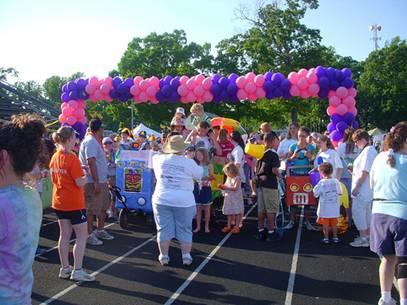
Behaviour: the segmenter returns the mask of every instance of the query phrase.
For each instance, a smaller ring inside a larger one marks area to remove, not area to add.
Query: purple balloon
[[[352,73],[351,69],[347,68],[344,68],[340,71],[342,71],[345,77],[350,77],[348,78],[352,77]]]
[[[114,79],[113,77],[112,84],[115,89],[117,89],[118,86],[122,83],[122,79],[119,77],[115,77]]]
[[[227,93],[231,95],[237,94],[236,93],[238,89],[235,83],[229,83],[226,89]]]
[[[273,94],[276,98],[284,96],[283,95],[283,93],[281,89],[280,88],[276,88],[272,90]]]
[[[283,74],[281,73],[277,73],[273,74],[271,79],[272,83],[276,86],[279,86],[284,78],[285,78]]]
[[[69,94],[69,98],[72,100],[77,100],[79,97],[78,93],[75,89],[73,92],[72,90]]]
[[[235,73],[233,73],[229,75],[228,78],[229,80],[233,80],[234,82],[239,76]]]
[[[169,84],[172,79],[173,79],[172,76],[168,75],[164,77],[163,81],[167,84]]]
[[[264,75],[266,81],[270,81],[272,78],[273,73],[271,71],[267,71]]]
[[[70,81],[68,84],[68,88],[71,92],[72,91],[77,89],[76,83],[74,81]]]
[[[117,86],[117,91],[122,94],[124,94],[128,89],[128,88],[125,83],[122,83]]]
[[[292,98],[292,97],[289,91],[283,93],[283,98],[288,100]]]
[[[211,88],[211,92],[212,94],[217,96],[218,95],[220,94],[221,90],[221,88],[219,84],[212,84]]]
[[[344,74],[341,70],[337,70],[336,73],[336,79],[339,83],[340,82],[345,78]]]
[[[341,121],[343,120],[341,115],[335,113],[331,116],[331,120],[334,124],[335,125]]]
[[[225,77],[221,77],[218,82],[219,84],[222,89],[226,89],[229,83],[229,79],[228,79]]]
[[[223,101],[228,101],[229,99],[229,97],[226,91],[222,91],[219,96],[222,102]]]
[[[68,93],[69,93],[70,90],[69,89],[67,84],[64,84],[62,88],[62,91]]]
[[[349,126],[346,122],[342,121],[341,121],[337,123],[336,126],[336,130],[341,133],[343,134],[344,132]]]
[[[283,79],[280,86],[282,90],[288,92],[290,90],[291,86],[291,84],[289,80],[287,79]]]
[[[355,118],[356,117],[352,114],[354,113],[348,112],[343,116],[343,120],[349,125],[351,125]]]
[[[334,123],[332,122],[330,122],[327,126],[327,131],[328,129],[329,133],[332,133],[335,129],[336,131],[336,127]]]
[[[266,92],[266,93],[271,92],[271,91],[273,88],[272,82],[270,80],[266,80],[264,83],[263,87]]]
[[[180,100],[180,95],[175,91],[174,90],[171,94],[170,99],[169,97],[170,101],[175,102],[176,102]]]
[[[335,79],[336,75],[336,69],[331,67],[329,67],[326,71],[326,73],[328,77],[330,80]]]
[[[156,97],[158,101],[162,102],[166,99],[165,98],[162,92],[160,91],[159,91],[156,93]]]
[[[344,136],[343,133],[339,132],[338,130],[334,130],[331,134],[330,132],[330,136],[331,140],[336,141],[340,141],[343,137]]]
[[[331,79],[330,84],[330,89],[335,90],[338,88],[339,88],[340,85],[338,81],[335,80],[337,79]]]
[[[127,78],[124,82],[125,86],[130,89],[134,84],[134,82],[132,78]]]
[[[328,97],[328,92],[330,91],[326,88],[321,88],[319,92],[318,91],[318,96],[322,99],[324,99]]]
[[[329,85],[330,83],[328,78],[324,76],[323,76],[319,78],[319,82],[318,82],[321,89],[324,88],[328,89],[329,87]]]
[[[347,77],[341,82],[341,86],[342,86],[348,89],[353,87],[354,85],[354,83],[352,79],[348,77]]]
[[[180,85],[179,77],[177,78],[178,77],[174,78],[170,81],[170,84],[171,88],[175,89],[173,90],[177,90],[177,89]]]
[[[170,85],[164,85],[162,89],[161,90],[161,91],[166,98],[170,97],[172,92]]]
[[[213,83],[216,82],[217,83],[222,76],[218,74],[213,74],[211,78]]]
[[[325,68],[321,66],[317,66],[315,70],[316,74],[318,77],[319,78],[320,78],[324,76],[326,76],[326,70]]]
[[[89,94],[86,93],[86,91],[82,90],[80,91],[79,92],[79,98],[83,100],[85,100],[89,98]]]
[[[61,100],[64,102],[68,102],[70,99],[70,98],[68,93],[64,92],[61,96]]]
[[[78,79],[76,82],[77,88],[80,90],[84,89],[86,86],[87,85],[85,80],[83,79]]]
[[[113,99],[118,99],[119,95],[119,94],[116,89],[111,89],[109,93],[109,96]]]
[[[359,127],[359,125],[357,121],[355,119],[352,124],[352,126],[354,129],[358,129]]]

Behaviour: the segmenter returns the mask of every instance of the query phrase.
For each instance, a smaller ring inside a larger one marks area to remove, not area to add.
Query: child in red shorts
[[[324,237],[322,240],[322,244],[330,244],[329,235],[330,231],[332,231],[333,239],[334,244],[339,242],[337,235],[337,228],[338,218],[340,215],[340,204],[339,197],[342,193],[340,182],[336,178],[332,178],[333,167],[329,162],[324,162],[319,167],[319,171],[322,177],[322,178],[314,188],[313,190],[315,197],[319,197],[319,203],[317,211],[317,215],[318,217],[317,222],[323,226],[323,231]]]

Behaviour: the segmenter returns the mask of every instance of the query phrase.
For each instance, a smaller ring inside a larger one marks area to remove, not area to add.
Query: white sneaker
[[[381,298],[380,297],[378,304],[379,305],[397,305],[396,301],[392,298],[391,299],[389,302],[383,302],[385,301]]]
[[[78,269],[80,270],[73,270],[71,275],[70,278],[71,280],[79,282],[90,282],[95,281],[95,277],[89,274],[82,269]]]
[[[183,265],[189,266],[190,265],[191,265],[193,260],[190,254],[188,253],[189,254],[184,254],[182,255]]]
[[[162,266],[168,265],[170,260],[169,256],[168,255],[164,255],[160,254],[158,258],[159,261]]]
[[[113,218],[114,215],[112,210],[110,209],[109,208],[106,212],[108,218]]]
[[[114,238],[115,237],[110,234],[104,229],[102,230],[95,230],[95,234],[98,239],[105,240],[113,240]]]
[[[94,232],[90,234],[87,240],[87,244],[96,246],[103,245],[103,241],[102,241],[96,237],[96,236]]]
[[[285,230],[289,230],[293,228],[294,226],[294,222],[290,221],[284,228]]]
[[[59,273],[58,277],[62,279],[68,279],[70,277],[73,270],[73,267],[71,266],[66,267],[68,268],[62,268],[62,266],[59,270]]]
[[[350,246],[355,247],[369,247],[369,240],[367,238],[361,237],[359,239],[355,239],[354,241],[349,244]]]
[[[317,231],[317,230],[310,222],[306,222],[306,229],[309,231]]]

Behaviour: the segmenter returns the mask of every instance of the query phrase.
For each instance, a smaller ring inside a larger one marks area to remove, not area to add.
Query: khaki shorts
[[[110,207],[110,198],[109,191],[107,183],[99,183],[99,187],[100,189],[99,193],[95,194],[94,189],[94,183],[88,183],[84,186],[85,196],[85,205],[88,212],[92,212],[92,214],[97,215],[106,210]]]
[[[277,213],[279,210],[279,197],[278,190],[274,189],[259,187],[257,190],[258,212],[261,213]]]

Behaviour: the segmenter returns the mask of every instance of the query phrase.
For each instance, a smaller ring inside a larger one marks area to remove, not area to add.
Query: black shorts
[[[71,224],[74,225],[75,225],[87,222],[86,210],[84,209],[80,210],[68,211],[54,210],[59,220],[60,219],[65,219],[70,220]]]

